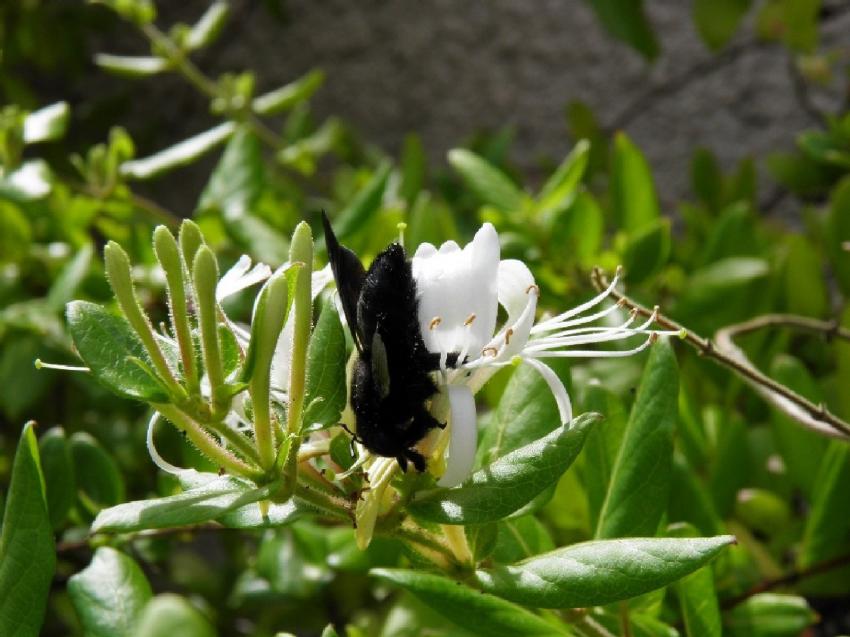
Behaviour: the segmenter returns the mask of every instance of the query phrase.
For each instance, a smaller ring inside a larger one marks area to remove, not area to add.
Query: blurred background
[[[797,134],[848,105],[848,76],[839,70],[850,57],[850,1],[836,0],[798,4],[792,36],[780,16],[774,23],[754,9],[769,3],[654,0],[645,4],[645,33],[639,21],[623,42],[605,28],[605,3],[551,0],[523,3],[504,0],[457,3],[444,0],[370,0],[354,3],[343,0],[236,0],[230,3],[232,17],[215,47],[198,52],[197,63],[211,75],[253,69],[258,93],[273,88],[318,67],[326,73],[326,83],[311,102],[317,119],[337,115],[365,139],[396,155],[407,133],[419,133],[431,164],[444,164],[446,151],[478,133],[503,131],[512,141],[510,160],[528,179],[538,182],[584,130],[581,104],[589,107],[602,131],[625,130],[646,155],[656,178],[660,198],[667,212],[689,191],[689,162],[695,147],[711,149],[726,170],[741,159],[791,149]],[[129,130],[142,156],[207,128],[212,121],[206,102],[177,75],[157,75],[131,84],[106,75],[93,64],[95,53],[147,54],[149,47],[134,28],[101,6],[39,0],[8,2],[4,9],[3,98],[30,106],[64,98],[75,108],[70,143],[84,146],[101,138],[105,119],[119,121]],[[159,6],[161,23],[192,22],[210,3],[196,0]],[[193,189],[172,187],[190,178],[185,171],[173,182],[164,182],[157,194],[167,203],[188,213]],[[762,183],[759,194],[762,202],[792,218],[795,207],[779,199],[776,184]],[[212,164],[211,160],[189,172],[197,195]]]

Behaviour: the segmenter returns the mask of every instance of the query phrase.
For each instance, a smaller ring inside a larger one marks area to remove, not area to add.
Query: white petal
[[[219,302],[228,297],[248,287],[265,280],[271,276],[271,268],[267,265],[262,263],[258,263],[251,269],[251,259],[246,255],[242,255],[238,261],[222,276],[216,288],[216,298]]]
[[[528,298],[528,289],[535,285],[534,277],[526,265],[518,260],[510,259],[500,261],[498,271],[498,301],[505,309],[508,315],[507,324],[511,324],[515,322],[526,306]]]
[[[539,372],[547,384],[554,397],[555,398],[562,424],[566,424],[572,421],[572,409],[570,399],[565,387],[555,372],[547,365],[533,358],[524,358],[524,362],[526,362]]]
[[[412,260],[413,274],[417,286],[420,325],[426,346],[433,352],[459,352],[465,348],[470,352],[477,352],[489,341],[495,329],[498,306],[498,276],[500,247],[497,233],[491,224],[484,224],[472,241],[461,250],[455,242],[445,242],[438,251],[429,245],[419,246]]]
[[[164,459],[158,452],[155,447],[153,436],[154,429],[161,416],[156,410],[149,421],[147,430],[146,439],[147,448],[150,456],[156,466],[164,472],[174,475],[180,475],[185,469],[175,466]]]
[[[485,354],[471,363],[469,367],[483,366],[508,360],[514,356],[519,354],[526,348],[535,317],[538,295],[536,286],[530,286],[525,293],[525,307],[514,323],[506,325],[484,348]]]
[[[456,486],[465,480],[471,472],[474,463],[477,441],[476,407],[472,393],[467,387],[458,385],[450,385],[446,389],[450,406],[450,413],[449,424],[451,437],[449,445],[446,471],[438,482],[438,486],[447,487]]]
[[[323,269],[312,271],[311,284],[311,296],[314,300],[333,280],[333,275],[330,264],[327,264]]]

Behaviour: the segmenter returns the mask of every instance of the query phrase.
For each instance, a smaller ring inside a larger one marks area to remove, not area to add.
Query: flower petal
[[[566,424],[572,421],[572,408],[570,399],[566,389],[558,376],[549,366],[534,358],[528,357],[522,359],[540,373],[555,398],[562,424]]]
[[[513,259],[500,261],[498,269],[498,301],[507,311],[508,317],[506,324],[513,324],[526,306],[528,298],[528,291],[530,287],[535,286],[535,280],[529,269],[523,262]]]
[[[454,242],[446,242],[438,250],[426,243],[418,248],[412,260],[413,275],[416,282],[419,307],[419,320],[424,342],[431,352],[459,352],[465,349],[474,355],[489,341],[495,329],[498,306],[498,290],[497,286],[500,249],[498,235],[491,224],[484,224],[471,242],[462,249]]]
[[[270,277],[272,272],[269,266],[262,263],[258,263],[251,269],[251,259],[246,255],[242,255],[238,261],[222,276],[217,285],[216,290],[216,299],[219,303],[224,299],[244,289],[262,281]]]
[[[449,426],[451,435],[447,456],[447,464],[445,472],[438,482],[438,486],[451,487],[460,484],[471,472],[474,463],[477,441],[476,407],[472,393],[468,387],[459,385],[450,385],[446,389],[450,406]]]

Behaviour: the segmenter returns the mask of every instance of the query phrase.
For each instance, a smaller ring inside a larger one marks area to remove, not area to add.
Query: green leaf
[[[334,222],[335,232],[341,240],[361,228],[380,208],[392,166],[389,162],[383,162],[376,169],[370,180],[361,188],[347,206],[336,215]]]
[[[773,426],[774,438],[787,470],[787,474],[794,487],[800,489],[808,499],[815,497],[821,486],[816,480],[828,443],[825,437],[809,429],[800,426],[800,423],[783,412],[773,408],[770,415]],[[821,402],[823,397],[817,382],[802,362],[789,354],[779,354],[772,360],[770,368],[770,376],[793,391],[817,404]]]
[[[100,512],[92,525],[92,532],[127,532],[145,529],[175,527],[215,520],[236,509],[267,498],[280,486],[275,483],[259,488],[251,482],[231,476],[223,476],[198,487],[175,495],[156,499],[135,501],[122,504]]]
[[[814,495],[803,535],[803,543],[798,565],[803,568],[837,557],[846,551],[846,540],[850,535],[850,509],[846,505],[847,485],[850,484],[850,448],[844,441],[832,441],[825,455],[820,460],[820,469],[814,482],[819,486]],[[808,578],[803,582],[804,590],[810,594],[833,595],[847,592],[850,568],[846,567],[830,573]]]
[[[84,301],[73,301],[66,306],[68,328],[81,359],[91,370],[94,377],[114,393],[133,399],[154,402],[163,402],[167,400],[167,396],[161,384],[132,360],[150,361],[141,341],[125,319],[111,314],[99,305]]]
[[[573,255],[582,266],[589,267],[598,263],[599,253],[604,234],[604,218],[602,210],[595,198],[587,192],[579,192],[572,203],[557,214],[551,225],[550,245],[557,246],[563,255]]]
[[[711,566],[707,565],[681,579],[675,587],[685,625],[686,633],[689,637],[721,637],[722,633],[721,621],[713,574]],[[693,538],[698,535],[696,529],[689,525],[678,525],[668,530],[672,536]]]
[[[660,47],[645,13],[642,0],[585,0],[594,10],[602,24],[609,33],[632,47],[650,61],[654,60],[660,52]]]
[[[165,636],[182,637],[216,637],[217,633],[210,623],[192,604],[182,597],[172,593],[166,593],[157,596],[150,600],[142,612],[134,637],[161,637]]]
[[[254,528],[280,528],[288,525],[311,513],[312,509],[297,498],[293,498],[283,503],[270,503],[264,516],[257,503],[251,503],[232,510],[217,518],[218,522],[229,528],[249,529]]]
[[[476,577],[483,590],[520,604],[543,608],[574,608],[601,605],[631,598],[665,586],[691,573],[712,559],[726,546],[735,541],[733,536],[719,536],[711,538],[639,538],[585,542],[558,549],[529,559],[512,566],[498,566],[476,572]]]
[[[583,482],[587,496],[590,519],[593,530],[597,527],[599,517],[610,482],[611,476],[628,422],[628,414],[619,398],[599,382],[595,382],[587,386],[583,403],[584,410],[605,414],[605,423],[592,429],[588,435],[584,448]]]
[[[264,188],[265,174],[260,141],[252,131],[244,126],[235,130],[227,145],[202,194],[198,206],[199,210],[218,210],[227,222],[237,220],[251,213]]]
[[[323,84],[325,76],[321,70],[313,70],[294,81],[279,88],[257,97],[252,101],[253,109],[259,114],[267,116],[276,114],[291,109],[310,98]]]
[[[188,51],[194,51],[205,47],[211,44],[217,39],[225,25],[230,13],[230,8],[227,2],[219,0],[210,5],[201,17],[192,27],[186,36],[184,44]]]
[[[226,122],[193,136],[147,157],[123,162],[120,167],[120,172],[125,178],[143,180],[150,179],[180,167],[193,163],[202,156],[226,141],[233,134],[235,127],[234,122]]]
[[[86,503],[95,506],[99,509],[115,505],[126,500],[125,487],[123,478],[116,463],[108,452],[89,434],[85,432],[76,432],[71,437],[69,443],[70,454],[73,462],[77,486],[86,499]]]
[[[763,593],[754,596],[733,608],[724,617],[724,635],[731,637],[797,637],[818,620],[817,615],[809,606],[804,598],[793,595]]]
[[[456,487],[419,491],[407,508],[411,513],[426,520],[448,524],[478,524],[499,520],[516,511],[559,479],[576,458],[592,425],[600,420],[599,414],[583,414],[567,426],[562,426],[545,436],[500,458],[472,475],[467,481]]]
[[[12,468],[10,485],[7,493],[2,531],[0,535],[0,633],[5,637],[36,637],[40,632],[55,565],[54,541],[45,496],[45,488],[40,465],[37,441],[33,429],[33,423],[28,423],[23,428]]]
[[[153,56],[128,56],[99,53],[94,58],[95,63],[102,68],[117,75],[133,78],[147,77],[161,73],[169,69],[170,65],[165,59]]]
[[[340,412],[345,408],[347,397],[346,374],[346,353],[345,334],[337,312],[332,302],[328,301],[323,304],[321,313],[312,334],[307,353],[307,374],[304,422],[307,427],[326,427],[338,423]]]
[[[784,265],[785,293],[788,312],[814,317],[823,316],[827,314],[829,306],[827,286],[823,276],[823,260],[819,251],[802,235],[791,234],[786,237],[787,249]]]
[[[615,136],[613,151],[611,175],[611,202],[613,214],[618,226],[631,235],[644,229],[658,220],[660,216],[660,209],[650,169],[642,153],[624,133],[620,132]]]
[[[704,42],[713,50],[717,50],[726,44],[736,32],[741,21],[751,7],[752,0],[695,0],[693,10],[693,16],[699,33]]]
[[[136,637],[135,629],[141,612],[152,596],[151,587],[141,569],[133,559],[118,550],[105,546],[97,549],[90,564],[86,568],[69,579],[67,589],[84,629],[86,637]]]
[[[427,167],[427,161],[421,139],[417,134],[410,134],[405,137],[401,162],[401,181],[399,187],[399,194],[407,203],[408,207],[412,207],[425,182],[425,175]]]
[[[844,249],[844,242],[850,238],[850,176],[846,176],[831,193],[826,232],[823,234],[827,245],[827,252],[840,287],[846,297],[850,295],[850,251]]]
[[[478,448],[478,467],[488,464],[503,455],[542,437],[557,428],[560,420],[557,405],[547,384],[540,374],[529,365],[520,365],[512,374],[498,404],[493,420],[488,427],[484,429]],[[564,359],[546,361],[557,373],[569,391],[569,368]]]
[[[41,438],[39,442],[39,449],[46,490],[46,497],[52,528],[57,529],[61,527],[74,503],[77,495],[76,480],[70,452],[70,448],[63,429],[59,427],[54,427],[47,431]]]
[[[56,312],[60,311],[66,304],[72,300],[78,288],[88,273],[93,254],[93,248],[91,243],[87,243],[76,252],[76,253],[63,268],[51,285],[46,298],[47,305]]]
[[[480,635],[513,637],[517,635],[530,636],[538,635],[550,637],[554,635],[569,634],[566,629],[549,622],[521,607],[499,598],[473,589],[453,580],[441,576],[401,569],[373,569],[372,574],[381,579],[405,588],[428,606],[440,613],[461,627]]]
[[[653,346],[643,374],[638,392],[612,474],[609,488],[600,516],[596,532],[596,538],[654,535],[667,505],[670,483],[674,432],[678,415],[678,373],[675,355],[671,344],[664,339]]]
[[[562,207],[573,198],[586,169],[590,153],[590,143],[586,140],[580,140],[558,168],[549,178],[543,186],[538,197],[537,205],[540,214],[545,214]]]
[[[59,139],[65,135],[70,114],[70,109],[67,102],[61,101],[28,114],[24,121],[23,140],[25,144],[30,144]]]
[[[466,149],[454,149],[448,152],[449,163],[460,175],[466,184],[480,200],[505,212],[515,212],[522,209],[526,196],[514,183],[509,177],[482,157]]]
[[[671,252],[672,244],[670,219],[660,219],[633,233],[630,237],[623,256],[623,263],[625,267],[627,280],[630,284],[636,285],[644,281],[657,272],[667,263]]]
[[[497,524],[498,532],[495,545],[493,549],[492,558],[496,563],[511,563],[555,549],[554,542],[546,526],[533,515],[528,515],[522,517],[503,520]]]
[[[818,22],[821,0],[768,0],[761,7],[756,19],[756,33],[764,39],[781,41],[792,50],[799,52],[810,52],[816,48],[818,40]]]

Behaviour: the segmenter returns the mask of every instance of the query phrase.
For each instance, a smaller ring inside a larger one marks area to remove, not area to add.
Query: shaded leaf
[[[614,142],[611,175],[611,201],[614,217],[620,227],[630,235],[644,229],[659,219],[660,209],[649,166],[642,153],[623,132],[616,134]]]
[[[509,637],[541,635],[549,636],[569,633],[565,630],[549,622],[521,607],[497,597],[486,594],[444,577],[415,571],[396,569],[375,569],[371,573],[381,579],[405,588],[430,607],[448,618],[461,627],[478,634]]]
[[[654,345],[646,365],[610,481],[610,486],[600,514],[596,538],[654,535],[667,505],[670,483],[674,432],[678,415],[678,373],[675,355],[670,343],[665,338]]]
[[[95,378],[113,392],[129,398],[154,402],[163,402],[167,400],[167,396],[161,385],[131,359],[149,360],[143,344],[125,319],[111,314],[99,305],[84,301],[73,301],[66,306],[68,328],[80,357],[90,369]]]
[[[35,637],[39,634],[56,562],[53,535],[46,501],[37,443],[32,422],[24,425],[12,467],[11,480],[7,494],[0,541],[0,633],[5,637]]]
[[[346,406],[347,395],[346,374],[346,351],[345,334],[337,312],[332,302],[328,301],[324,305],[310,339],[307,356],[307,378],[304,403],[307,407],[303,419],[307,427],[326,427],[337,423],[341,412]]]
[[[39,442],[39,449],[46,490],[46,496],[52,527],[57,530],[65,520],[76,499],[77,492],[75,476],[70,452],[70,448],[63,429],[58,426],[47,431],[41,438]]]
[[[90,564],[82,571],[71,577],[68,582],[68,592],[82,622],[86,637],[136,637],[135,629],[141,612],[152,596],[151,587],[141,569],[133,559],[112,547],[99,547],[95,553]]]
[[[645,13],[642,0],[585,0],[595,11],[599,20],[609,33],[632,47],[650,61],[655,59],[660,51],[660,47]]]
[[[217,633],[208,620],[187,600],[175,594],[167,593],[157,596],[148,602],[143,611],[134,637],[162,637],[168,635],[175,637],[216,637]]]
[[[83,432],[76,432],[71,437],[69,443],[70,454],[74,465],[77,487],[85,499],[86,504],[100,508],[112,506],[124,501],[126,496],[124,481],[117,464],[112,457],[90,434]]]
[[[449,151],[448,158],[450,164],[460,175],[467,185],[478,197],[482,201],[506,212],[514,212],[522,209],[525,196],[509,177],[482,157],[466,149],[454,149]]]

